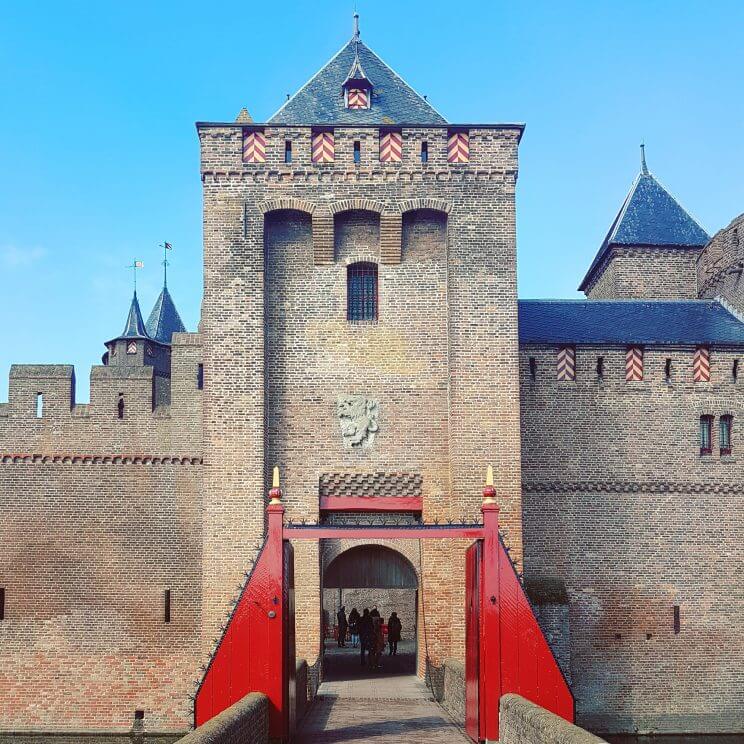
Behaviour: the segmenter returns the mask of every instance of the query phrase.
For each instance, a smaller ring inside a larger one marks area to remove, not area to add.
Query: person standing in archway
[[[359,641],[358,628],[357,626],[360,616],[356,608],[354,607],[348,616],[349,632],[351,638],[352,648],[357,648]]]
[[[402,624],[396,612],[392,612],[387,624],[388,630],[389,655],[397,655],[397,647],[398,643],[401,639]]]
[[[348,627],[348,623],[345,611],[345,606],[342,606],[337,614],[337,619],[338,623],[337,630],[338,635],[337,640],[339,647],[345,647],[345,643]]]
[[[371,647],[373,632],[372,618],[368,608],[365,608],[361,617],[357,623],[357,627],[360,640],[361,656],[361,664],[365,666],[365,651],[369,651]]]

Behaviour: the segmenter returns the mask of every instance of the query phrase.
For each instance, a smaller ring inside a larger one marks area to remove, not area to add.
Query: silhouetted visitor
[[[339,647],[345,647],[345,642],[348,626],[348,624],[345,612],[345,608],[343,605],[337,613],[338,629],[338,637],[337,639]]]
[[[351,639],[352,647],[357,648],[359,641],[358,628],[357,626],[360,616],[356,608],[353,608],[348,617],[349,628],[349,632]]]
[[[398,643],[401,639],[402,624],[396,612],[392,612],[387,624],[388,628],[388,633],[389,655],[397,655],[397,647]]]
[[[380,613],[376,606],[374,606],[370,613],[370,616],[374,618],[375,617],[380,617]]]
[[[381,669],[380,659],[385,647],[382,618],[378,615],[373,617],[372,618],[372,637],[369,654],[370,668],[376,670]]]
[[[370,650],[373,637],[373,631],[372,618],[368,608],[365,608],[361,617],[358,621],[357,624],[358,633],[360,641],[361,655],[361,664],[365,666],[365,652]]]

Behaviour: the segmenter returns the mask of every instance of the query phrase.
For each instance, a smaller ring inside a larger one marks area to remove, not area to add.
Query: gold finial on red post
[[[490,464],[487,466],[486,481],[483,491],[483,504],[496,504],[496,497],[495,499],[496,492],[493,483],[493,469]]]
[[[280,486],[279,470],[278,466],[274,466],[273,470],[272,487],[269,492],[270,500],[270,504],[274,505],[281,504],[282,492]]]

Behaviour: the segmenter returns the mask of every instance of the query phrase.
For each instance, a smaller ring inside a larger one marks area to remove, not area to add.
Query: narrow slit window
[[[665,382],[671,383],[672,379],[672,362],[671,358],[667,358],[665,362],[664,374],[665,376]]]
[[[722,415],[719,420],[719,437],[720,455],[731,455],[732,451],[732,429],[733,417],[730,415]]]
[[[285,140],[284,157],[284,163],[292,163],[292,140]]]
[[[353,159],[355,164],[360,164],[361,160],[361,145],[360,141],[354,141],[353,146]]]
[[[119,394],[117,404],[117,415],[119,419],[123,419],[125,410],[125,403],[123,394]]]
[[[532,381],[536,380],[537,366],[535,357],[529,357],[529,371],[530,377]]]
[[[674,633],[679,634],[681,629],[680,606],[678,605],[674,605],[673,610]]]
[[[738,378],[739,359],[734,359],[732,365],[732,378],[734,382],[737,382]]]
[[[164,623],[171,623],[171,589],[165,589],[164,594]]]
[[[5,620],[5,588],[0,586],[0,620]]]
[[[428,149],[428,142],[424,141],[421,144],[421,150],[420,155],[422,163],[428,163],[429,156]]]
[[[203,364],[199,363],[197,366],[197,389],[202,390],[204,386],[204,373]]]
[[[351,321],[375,321],[378,317],[378,270],[376,264],[369,262],[360,262],[349,265],[347,269],[347,319]]]
[[[604,358],[600,356],[597,358],[596,371],[597,377],[599,381],[603,381],[604,377]]]
[[[37,393],[36,398],[36,418],[42,418],[43,414],[44,402],[43,393]]]
[[[712,452],[712,427],[713,417],[709,415],[704,415],[700,417],[700,455],[710,455]]]

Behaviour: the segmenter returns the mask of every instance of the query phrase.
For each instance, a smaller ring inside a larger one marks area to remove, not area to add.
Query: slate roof
[[[140,309],[136,291],[135,292],[130,307],[123,332],[118,338],[148,338],[147,333]]]
[[[520,300],[518,304],[519,328],[519,341],[523,344],[669,344],[692,345],[704,344],[731,345],[744,345],[744,324],[718,302],[705,300]]]
[[[579,288],[580,291],[585,289],[599,265],[613,246],[653,246],[676,247],[683,249],[702,247],[709,241],[710,237],[705,231],[659,183],[646,169],[645,160],[643,169],[634,182],[625,200]]]
[[[146,330],[149,337],[163,344],[170,344],[173,332],[183,332],[186,330],[166,285],[164,286],[151,312],[146,325]]]
[[[377,125],[408,125],[447,124],[445,119],[362,42],[352,38],[338,53],[269,119],[270,124],[312,125],[357,123]],[[343,85],[355,63],[355,48],[358,44],[359,61],[365,74],[373,84],[371,105],[369,109],[346,109],[344,104]]]

